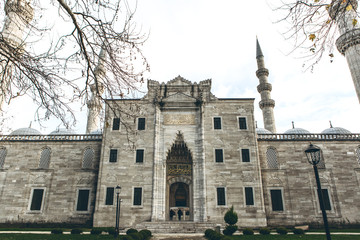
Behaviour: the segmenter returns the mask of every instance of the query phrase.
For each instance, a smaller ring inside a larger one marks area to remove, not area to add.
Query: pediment
[[[187,80],[179,75],[180,76],[178,76],[172,80],[169,81],[165,84],[168,86],[185,86],[192,85],[192,82],[188,80]]]
[[[196,98],[193,97],[185,94],[181,92],[177,92],[173,94],[172,94],[167,97],[162,99],[162,100],[164,103],[173,102],[196,102]]]

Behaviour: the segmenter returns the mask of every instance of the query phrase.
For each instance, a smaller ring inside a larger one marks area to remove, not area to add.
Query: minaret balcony
[[[265,100],[261,100],[259,103],[260,110],[261,109],[263,109],[265,107],[270,107],[274,108],[275,106],[275,101],[272,99],[269,99]]]
[[[265,68],[261,68],[256,71],[256,75],[258,78],[265,75],[266,76],[270,75],[269,74],[269,70]]]
[[[343,55],[345,55],[346,50],[350,47],[355,45],[360,44],[360,30],[358,27],[357,29],[353,29],[340,36],[336,41],[336,45],[339,52]]]
[[[271,91],[272,89],[272,85],[269,83],[262,83],[257,86],[257,90],[260,94],[262,91]]]

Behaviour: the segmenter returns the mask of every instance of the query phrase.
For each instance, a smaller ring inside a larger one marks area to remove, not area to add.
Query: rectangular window
[[[119,130],[120,128],[120,118],[113,118],[113,126],[112,130]]]
[[[142,204],[142,188],[134,188],[134,192],[133,203],[134,206],[141,206]]]
[[[114,195],[114,187],[107,187],[106,192],[106,196],[105,205],[113,205]]]
[[[221,123],[221,118],[219,117],[215,117],[213,118],[214,124],[214,129],[221,129],[222,128]]]
[[[145,130],[145,118],[138,118],[138,130]]]
[[[110,152],[109,162],[117,162],[117,149],[111,149]]]
[[[241,149],[242,161],[243,162],[250,162],[250,154],[249,149]]]
[[[329,210],[330,212],[331,208],[330,198],[329,196],[328,189],[322,189],[322,191],[324,206],[325,210]]]
[[[142,149],[137,149],[136,152],[136,163],[143,163],[144,159],[144,150]]]
[[[215,162],[223,162],[223,149],[215,149]]]
[[[78,190],[78,195],[76,211],[88,211],[89,198],[90,190],[86,189],[82,189]]]
[[[275,211],[283,211],[283,207],[282,192],[280,189],[272,189],[274,190],[270,190],[272,206],[272,210]]]
[[[254,203],[253,188],[251,187],[245,187],[245,197],[246,205],[254,205]]]
[[[225,196],[225,189],[224,187],[220,187],[218,188],[217,189],[217,205],[220,206],[224,206],[226,205]]]
[[[31,211],[40,211],[42,207],[43,197],[44,193],[44,189],[33,189],[32,198],[30,208]]]
[[[246,118],[244,117],[240,117],[238,118],[239,120],[239,129],[247,129]]]

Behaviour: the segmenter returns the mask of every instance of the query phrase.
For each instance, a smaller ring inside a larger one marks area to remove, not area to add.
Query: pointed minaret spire
[[[341,35],[336,41],[336,45],[339,52],[345,56],[349,67],[355,88],[359,102],[360,102],[360,69],[359,67],[360,57],[359,53],[360,49],[360,30],[359,25],[357,19],[357,14],[358,0],[333,0],[330,7],[328,11],[331,18],[335,20],[338,26],[339,31]]]
[[[264,128],[272,132],[272,133],[276,133],[275,119],[274,116],[273,109],[275,105],[275,101],[271,99],[271,95],[270,93],[272,89],[272,85],[268,82],[268,77],[269,73],[268,69],[265,68],[264,57],[259,43],[257,37],[256,39],[256,56],[258,69],[256,72],[260,84],[257,87],[258,92],[261,94],[261,100],[259,103],[259,105],[263,113]]]
[[[106,72],[104,67],[104,63],[106,58],[106,52],[103,46],[102,48],[99,55],[99,57],[98,64],[95,69],[94,81],[95,82],[90,85],[90,89],[92,94],[90,99],[87,103],[88,109],[88,118],[87,123],[86,134],[88,134],[94,131],[100,130],[100,116],[102,109],[101,96],[104,92],[103,79],[105,76]]]

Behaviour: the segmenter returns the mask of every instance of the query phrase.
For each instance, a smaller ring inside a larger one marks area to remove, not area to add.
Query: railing
[[[260,140],[272,140],[289,141],[293,140],[298,141],[302,141],[315,140],[319,141],[326,140],[343,140],[343,141],[347,140],[360,141],[360,134],[257,134],[257,139]]]
[[[0,141],[101,141],[102,139],[102,135],[100,134],[78,134],[76,135],[0,135]]]

